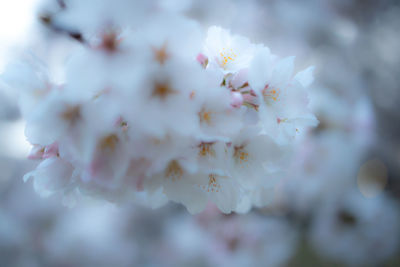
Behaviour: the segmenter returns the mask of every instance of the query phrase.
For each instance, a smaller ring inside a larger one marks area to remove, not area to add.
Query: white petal
[[[307,87],[311,85],[313,83],[314,79],[313,73],[315,68],[316,67],[312,66],[296,74],[295,79],[300,82],[300,83],[303,87]]]
[[[270,52],[268,48],[264,48],[258,50],[253,59],[250,65],[248,75],[250,87],[259,92],[263,89],[269,80],[271,76],[272,68],[271,56]]]
[[[33,182],[35,191],[43,197],[47,197],[51,195],[56,192],[61,190],[67,186],[70,181],[72,175],[73,169],[72,165],[65,161],[59,158],[50,158],[45,160],[38,166],[36,170],[26,174],[23,178],[25,182],[31,177],[35,180]]]
[[[286,85],[292,77],[294,70],[294,63],[295,57],[288,57],[278,62],[273,73],[273,85],[279,87],[283,85]]]

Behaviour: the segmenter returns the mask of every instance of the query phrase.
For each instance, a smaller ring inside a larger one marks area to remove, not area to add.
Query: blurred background
[[[212,205],[199,215],[191,216],[182,206],[173,204],[154,210],[131,204],[114,205],[93,200],[82,200],[73,208],[64,207],[57,196],[43,199],[38,196],[30,183],[24,184],[21,177],[38,163],[26,160],[30,147],[24,136],[24,123],[19,114],[15,94],[0,83],[0,266],[400,266],[400,113],[397,106],[400,101],[400,4],[398,0],[219,0],[163,0],[162,4],[181,10],[189,16],[201,22],[205,29],[212,25],[219,25],[270,47],[273,53],[283,57],[295,54],[297,70],[314,64],[316,80],[311,92],[312,100],[311,105],[321,123],[297,148],[294,161],[287,175],[277,186],[271,204],[263,209],[254,209],[246,215],[222,215]],[[0,2],[0,74],[8,62],[23,52],[33,53],[54,67],[57,77],[57,68],[71,47],[80,44],[46,30],[38,18],[44,10],[51,9],[58,1],[15,0]]]

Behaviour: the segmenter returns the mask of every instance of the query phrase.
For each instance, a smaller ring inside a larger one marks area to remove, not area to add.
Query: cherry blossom
[[[33,147],[29,158],[41,161],[37,169],[25,175],[25,181],[32,180],[36,191],[43,196],[59,193],[70,200],[79,195],[89,196],[115,202],[131,201],[157,207],[170,200],[182,204],[192,213],[200,213],[211,201],[224,213],[248,211],[252,206],[268,205],[272,189],[289,165],[291,152],[298,134],[317,124],[316,118],[308,109],[308,88],[313,80],[312,67],[294,76],[294,57],[282,59],[271,54],[268,48],[261,44],[252,44],[248,38],[233,34],[228,30],[213,25],[204,33],[200,24],[178,12],[172,12],[166,3],[151,1],[135,6],[125,1],[113,1],[103,0],[95,4],[71,0],[42,16],[42,22],[51,29],[79,41],[80,47],[72,49],[64,65],[62,82],[56,82],[50,75],[52,69],[37,59],[19,62],[10,66],[1,77],[3,81],[19,93],[21,111],[26,121],[25,135]],[[84,19],[83,13],[93,6],[92,21]]]

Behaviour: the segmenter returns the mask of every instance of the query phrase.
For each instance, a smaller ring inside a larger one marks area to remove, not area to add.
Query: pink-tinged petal
[[[122,116],[120,116],[115,120],[114,125],[116,127],[122,126],[120,125],[123,123],[123,119]]]
[[[99,159],[95,160],[90,164],[89,171],[92,177],[97,176],[100,172],[102,168],[102,160],[97,160]]]
[[[257,101],[257,97],[253,95],[251,93],[249,94],[243,94],[243,101],[247,103],[256,103]]]
[[[45,159],[53,157],[57,157],[59,154],[59,149],[58,144],[59,143],[55,142],[54,143],[45,147],[43,157]]]
[[[233,87],[233,88],[238,89],[243,87],[247,85],[248,83],[248,68],[246,68],[241,70],[236,74],[234,76],[230,82]]]
[[[205,226],[206,227],[210,221],[211,220],[217,216],[221,215],[221,213],[217,206],[213,203],[214,202],[209,201],[206,206],[204,210],[195,217],[196,221],[201,225]]]
[[[81,176],[82,181],[86,183],[87,183],[93,180],[93,179],[101,170],[102,164],[100,160],[95,160],[91,162],[87,168],[83,173]]]
[[[144,190],[144,182],[145,176],[143,175],[139,175],[137,178],[136,183],[136,187],[137,191],[141,192],[142,191]]]
[[[38,145],[34,145],[31,150],[28,156],[28,159],[33,160],[43,159],[44,151],[45,153],[45,148],[42,146]]]

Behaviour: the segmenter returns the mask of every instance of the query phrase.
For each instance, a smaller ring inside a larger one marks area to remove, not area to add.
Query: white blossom
[[[267,129],[267,133],[276,140],[281,143],[289,142],[294,140],[296,136],[309,126],[316,126],[318,121],[308,108],[308,98],[306,88],[312,80],[312,68],[307,69],[293,77],[294,63],[294,58],[291,57],[279,60],[272,56],[267,48],[259,49],[252,62],[249,69],[249,84],[261,98],[260,105],[260,123]]]
[[[244,37],[236,35],[231,35],[229,31],[216,26],[213,26],[208,29],[207,37],[205,43],[204,53],[208,57],[209,63],[209,68],[220,70],[225,74],[234,73],[249,66],[251,59],[253,58],[256,46],[250,43],[248,39]]]
[[[399,245],[399,241],[398,237],[400,233],[399,222],[398,204],[382,195],[374,198],[365,198],[358,192],[351,191],[340,194],[336,199],[327,199],[318,211],[316,218],[313,223],[311,234],[311,241],[314,246],[321,254],[334,259],[338,259],[350,265],[377,264],[387,259],[394,254]]]

